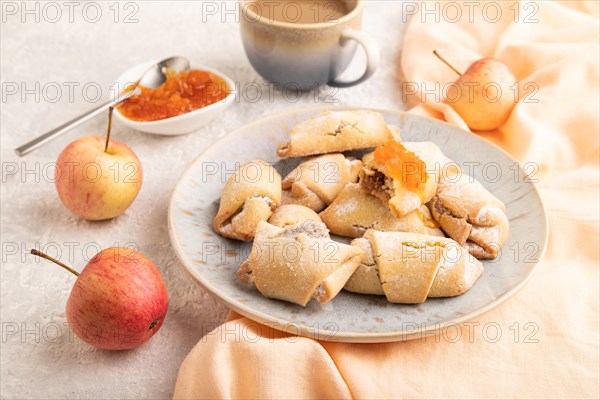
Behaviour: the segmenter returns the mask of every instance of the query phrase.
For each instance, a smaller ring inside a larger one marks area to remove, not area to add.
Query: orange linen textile
[[[414,15],[406,33],[402,62],[405,81],[420,84],[448,83],[456,76],[431,54],[435,48],[459,69],[465,70],[471,62],[483,56],[493,56],[506,63],[522,83],[533,82],[540,89],[530,98],[538,102],[519,102],[507,123],[496,132],[486,133],[486,137],[508,150],[521,162],[532,161],[540,165],[538,185],[549,215],[551,233],[548,251],[535,275],[521,291],[502,305],[459,329],[443,330],[438,335],[406,342],[367,345],[323,342],[286,335],[231,313],[228,321],[200,341],[181,365],[174,398],[595,398],[599,398],[599,159],[599,41],[598,2],[541,2],[534,5],[536,23],[522,21],[533,9],[522,2],[520,21],[515,24],[514,1],[500,1],[502,16],[500,22],[490,23],[482,19],[481,9],[487,3],[475,1],[474,23],[428,19],[421,13]],[[434,102],[417,105],[414,110],[465,127],[463,121],[448,107]]]

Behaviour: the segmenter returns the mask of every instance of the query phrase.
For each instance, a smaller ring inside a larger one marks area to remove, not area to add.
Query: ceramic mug
[[[371,37],[360,31],[363,8],[360,0],[274,0],[268,1],[240,0],[240,25],[242,41],[249,60],[256,71],[268,81],[289,87],[305,90],[325,84],[337,87],[349,87],[365,81],[375,72],[379,59],[379,48]],[[363,47],[367,60],[366,70],[359,78],[347,81],[337,79],[350,63],[356,51],[357,44]],[[327,17],[326,12],[334,18],[323,21]],[[276,11],[280,14],[277,18]]]

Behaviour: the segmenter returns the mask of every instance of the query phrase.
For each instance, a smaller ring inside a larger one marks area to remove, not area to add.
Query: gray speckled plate
[[[232,309],[245,316],[287,332],[330,341],[361,342],[381,342],[407,340],[431,333],[447,325],[471,319],[499,304],[513,294],[528,280],[545,250],[548,232],[545,211],[535,186],[513,159],[500,149],[475,135],[438,121],[399,112],[380,110],[388,123],[400,126],[403,140],[433,142],[506,204],[511,231],[498,259],[484,262],[485,273],[466,294],[454,298],[430,299],[419,305],[389,304],[383,296],[368,296],[343,291],[329,303],[322,305],[313,300],[305,307],[263,297],[255,288],[247,286],[237,279],[235,272],[249,253],[252,244],[221,238],[211,227],[225,181],[239,164],[257,158],[275,163],[280,172],[288,173],[299,160],[279,160],[276,154],[277,145],[288,140],[288,128],[321,112],[325,108],[310,108],[279,114],[247,124],[223,138],[199,156],[180,178],[173,192],[169,209],[169,226],[172,245],[182,264],[198,283]]]

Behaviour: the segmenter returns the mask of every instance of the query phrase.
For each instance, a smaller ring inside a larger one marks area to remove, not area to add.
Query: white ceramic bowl
[[[137,130],[150,133],[162,135],[179,135],[189,133],[202,127],[214,119],[234,102],[235,98],[235,85],[233,81],[224,74],[210,67],[203,65],[191,63],[191,68],[207,71],[219,77],[227,84],[229,91],[227,97],[222,100],[199,109],[177,116],[160,120],[145,122],[131,120],[123,116],[115,107],[114,116],[125,125]],[[156,60],[138,65],[128,70],[119,77],[116,82],[117,84],[116,89],[113,94],[124,89],[128,83],[129,84],[138,80],[144,72],[159,60]]]

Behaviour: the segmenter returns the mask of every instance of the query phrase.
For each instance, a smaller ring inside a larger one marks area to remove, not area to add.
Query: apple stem
[[[444,63],[456,73],[460,76],[462,76],[462,74],[454,67],[444,58],[435,50],[434,49],[433,54]]]
[[[108,124],[106,138],[105,146],[104,151],[106,153],[108,149],[111,131],[112,125],[112,117],[114,108],[112,105],[110,108],[109,106]]]
[[[51,257],[46,254],[39,251],[35,249],[31,249],[31,254],[35,255],[53,262],[58,265],[67,270],[76,276],[77,276],[81,275],[76,271],[69,267],[63,263]]]

